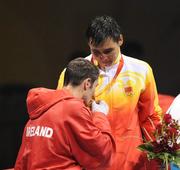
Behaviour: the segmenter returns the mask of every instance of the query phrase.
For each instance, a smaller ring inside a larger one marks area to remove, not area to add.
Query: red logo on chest
[[[124,87],[124,91],[126,95],[133,95],[133,88],[130,86],[126,86],[128,87]]]

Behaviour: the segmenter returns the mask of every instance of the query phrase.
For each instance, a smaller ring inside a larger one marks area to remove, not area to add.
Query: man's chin
[[[108,63],[104,64],[104,67],[109,67],[113,64],[111,63]]]
[[[105,63],[104,65],[104,63],[100,65],[100,68],[104,69],[106,67],[110,67],[111,65],[111,63]]]

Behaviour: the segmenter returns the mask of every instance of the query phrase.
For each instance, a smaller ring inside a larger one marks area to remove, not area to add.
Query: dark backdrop
[[[74,1],[52,0],[33,0],[29,1],[17,0],[0,0],[0,55],[1,59],[0,66],[0,108],[1,116],[0,123],[1,127],[0,131],[1,135],[0,160],[0,169],[3,168],[13,166],[21,138],[23,126],[27,119],[25,100],[28,89],[35,86],[42,86],[50,88],[56,88],[59,74],[64,67],[71,58],[80,56],[84,56],[89,53],[88,47],[84,35],[85,30],[89,21],[97,15],[101,15],[105,14],[113,16],[119,23],[123,29],[125,43],[123,47],[123,52],[138,58],[142,58],[152,66],[156,80],[159,93],[174,95],[179,94],[180,80],[179,76],[180,68],[180,0],[169,1],[141,0],[137,1],[131,0],[94,0],[88,1],[84,0]]]

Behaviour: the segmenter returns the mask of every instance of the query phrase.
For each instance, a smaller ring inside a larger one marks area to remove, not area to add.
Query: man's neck
[[[99,65],[99,68],[103,71],[105,71],[109,69],[115,65],[118,64],[121,58],[121,52],[119,50],[119,53],[115,60],[112,64],[112,65],[106,67],[106,66],[103,67]]]
[[[66,86],[62,88],[65,89],[69,91],[71,95],[80,99],[82,99],[82,95],[83,96],[81,88],[78,86],[76,87],[69,85]]]

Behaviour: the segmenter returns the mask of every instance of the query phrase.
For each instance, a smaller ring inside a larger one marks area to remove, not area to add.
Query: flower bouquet
[[[161,161],[161,165],[164,165],[165,169],[168,170],[169,163],[173,163],[180,166],[180,126],[176,120],[172,119],[171,115],[170,114],[166,114],[163,116],[162,123],[158,125],[154,134],[154,136],[155,140],[146,142],[138,146],[138,147],[141,151],[145,151],[149,160],[151,159],[155,159]]]

